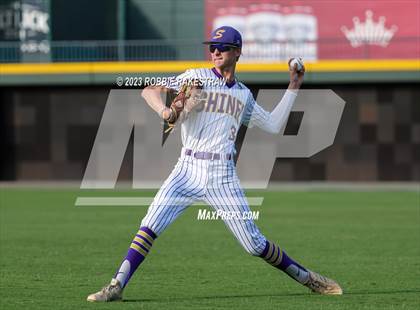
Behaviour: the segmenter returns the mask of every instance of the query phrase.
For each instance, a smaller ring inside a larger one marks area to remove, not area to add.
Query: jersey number
[[[236,137],[236,128],[237,127],[233,126],[231,128],[231,133],[228,139],[234,141],[235,141]]]

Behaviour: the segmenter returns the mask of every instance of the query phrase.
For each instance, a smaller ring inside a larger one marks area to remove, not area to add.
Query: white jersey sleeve
[[[294,102],[297,95],[297,93],[289,90],[287,90],[283,97],[271,113],[263,109],[254,99],[250,92],[242,119],[242,123],[250,128],[251,128],[255,125],[265,131],[272,133],[279,133],[280,130],[287,121]]]

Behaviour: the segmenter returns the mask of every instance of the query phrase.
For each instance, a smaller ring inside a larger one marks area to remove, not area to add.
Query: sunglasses
[[[223,44],[212,44],[208,46],[211,53],[214,53],[216,49],[220,52],[225,52],[229,51],[234,48],[238,48],[237,47],[233,45]]]

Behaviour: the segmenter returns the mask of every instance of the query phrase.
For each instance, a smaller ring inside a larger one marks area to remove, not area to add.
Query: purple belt
[[[194,152],[190,149],[186,149],[185,151],[185,155],[190,156],[192,156],[197,159],[210,160],[218,160],[220,159],[222,155],[218,153],[202,152],[198,152],[192,153]],[[232,154],[225,154],[226,161],[227,160],[231,160],[232,158]]]

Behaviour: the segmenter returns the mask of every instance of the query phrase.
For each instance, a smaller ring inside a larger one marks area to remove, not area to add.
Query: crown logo
[[[386,29],[385,24],[386,19],[384,16],[380,16],[378,22],[374,22],[373,17],[373,12],[369,10],[365,11],[366,19],[364,23],[360,21],[358,17],[353,17],[354,29],[348,29],[344,26],[341,27],[341,31],[345,34],[346,38],[350,41],[351,46],[355,48],[365,44],[370,45],[378,45],[383,47],[387,46],[394,35],[398,28],[395,24],[390,28]]]

